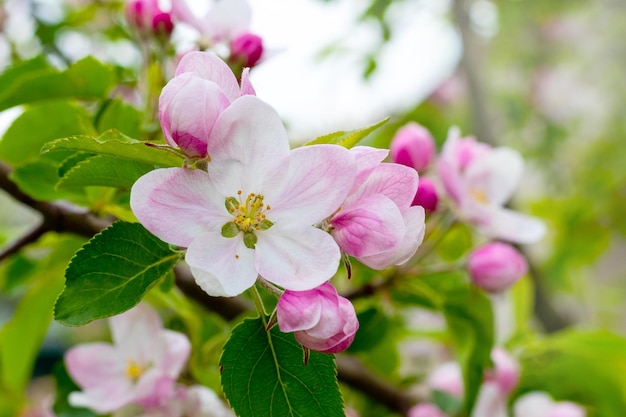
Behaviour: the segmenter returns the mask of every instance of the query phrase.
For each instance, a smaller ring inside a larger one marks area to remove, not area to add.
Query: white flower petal
[[[242,233],[232,238],[224,238],[220,232],[209,232],[200,236],[189,245],[185,259],[188,264],[195,279],[199,286],[210,295],[232,297],[240,294],[254,284],[258,275],[254,263],[255,252],[244,245]]]
[[[264,278],[286,289],[296,291],[308,290],[316,287],[327,281],[336,273],[340,259],[339,247],[328,233],[313,227],[307,227],[299,229],[285,230],[277,224],[269,229],[258,234],[258,241],[256,245],[256,264],[259,274]]]
[[[486,155],[475,159],[468,167],[465,176],[467,185],[470,189],[480,193],[483,193],[489,204],[501,206],[508,201],[516,190],[522,177],[524,162],[520,154],[512,149],[503,147],[494,149]]]

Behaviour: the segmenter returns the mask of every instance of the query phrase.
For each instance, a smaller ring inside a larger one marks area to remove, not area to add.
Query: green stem
[[[263,321],[265,326],[267,326],[267,315],[268,315],[266,311],[260,294],[255,284],[250,288],[250,292],[252,296],[253,301],[257,310]]]

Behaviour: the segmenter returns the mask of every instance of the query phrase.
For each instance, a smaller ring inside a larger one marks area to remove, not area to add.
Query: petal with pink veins
[[[522,176],[524,163],[522,157],[514,150],[507,148],[496,148],[483,157],[474,160],[468,167],[465,173],[466,183],[470,190],[475,190],[483,194],[483,197],[489,204],[501,206],[509,200],[517,188]]]
[[[174,79],[179,77],[182,73],[190,73],[195,76],[211,81],[218,85],[231,102],[235,100],[241,96],[240,88],[236,78],[232,71],[223,60],[213,53],[197,51],[191,51],[184,55],[177,66]]]

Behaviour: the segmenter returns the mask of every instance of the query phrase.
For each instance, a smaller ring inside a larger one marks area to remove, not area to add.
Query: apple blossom
[[[412,205],[418,205],[423,207],[426,212],[432,212],[436,210],[438,203],[438,195],[436,187],[433,181],[429,179],[424,177],[420,177],[419,181],[419,185],[416,193],[413,199]]]
[[[149,407],[128,407],[117,412],[113,417],[211,417],[235,417],[233,412],[226,406],[212,390],[200,385],[186,386],[178,385],[169,397],[163,400],[160,405]]]
[[[579,405],[568,401],[555,402],[547,393],[535,391],[527,393],[517,399],[513,406],[514,417],[585,417],[586,413],[585,409]]]
[[[280,297],[276,307],[276,316],[279,328],[283,332],[294,332],[295,339],[306,348],[325,353],[336,353],[346,350],[354,339],[357,330],[359,326],[354,308],[349,300],[338,295],[336,290],[330,283],[325,283],[315,288],[305,291],[285,291]]]
[[[170,14],[161,9],[158,0],[129,0],[125,6],[125,13],[128,23],[138,29],[141,34],[170,35],[174,26]]]
[[[431,162],[435,154],[436,149],[434,139],[428,130],[419,124],[414,122],[409,122],[398,130],[392,140],[390,146],[390,156],[392,161],[403,165],[411,167],[418,171],[424,170]]]
[[[132,210],[143,225],[156,236],[168,243],[187,248],[186,259],[198,284],[209,294],[219,296],[235,296],[252,286],[259,274],[267,280],[289,290],[306,290],[316,287],[331,278],[337,270],[341,255],[338,246],[327,232],[313,226],[328,217],[339,207],[354,183],[355,164],[353,155],[344,148],[336,145],[316,145],[290,150],[287,135],[278,115],[273,108],[254,96],[244,96],[232,103],[216,120],[208,146],[208,154],[212,156],[207,171],[178,168],[157,169],[141,177],[132,187],[130,202]]]
[[[519,365],[517,362],[504,348],[497,346],[492,349],[491,356],[494,365],[493,369],[485,371],[485,381],[490,382],[495,382],[502,393],[508,395],[516,388],[519,381],[520,374]]]
[[[421,403],[411,408],[407,413],[407,417],[447,417],[446,414],[441,411],[436,405],[429,403]]]
[[[190,353],[190,342],[184,334],[164,329],[156,312],[143,303],[123,314],[109,318],[113,344],[98,342],[75,346],[65,354],[65,363],[69,374],[83,391],[70,393],[69,402],[76,407],[87,407],[99,413],[108,413],[129,404],[137,404],[143,406],[156,406],[174,390],[174,385]]]
[[[399,164],[380,162],[387,156],[387,151],[363,146],[351,148],[351,153],[355,156],[357,167],[355,183],[340,209],[327,221],[334,239],[345,253],[356,258],[365,265],[375,269],[383,269],[389,266],[406,262],[415,252],[423,240],[425,229],[424,219],[426,214],[421,206],[411,206],[418,184],[418,176],[415,170]]]
[[[496,293],[506,290],[526,274],[528,267],[527,261],[521,253],[512,246],[508,244],[500,242],[492,242],[475,249],[471,252],[468,259],[468,267],[471,279],[478,286],[489,292]]]
[[[517,152],[507,147],[492,148],[485,144],[477,142],[474,138],[461,138],[457,128],[452,128],[445,143],[437,164],[438,173],[446,192],[456,207],[461,218],[472,223],[483,233],[488,236],[516,243],[533,243],[542,238],[545,232],[545,224],[532,216],[525,215],[503,207],[510,198],[521,180],[523,168],[523,160]]]
[[[192,51],[184,55],[177,67],[174,78],[163,88],[159,101],[159,116],[164,136],[168,144],[172,146],[179,146],[189,157],[207,157],[207,144],[210,139],[217,118],[227,107],[244,95],[255,95],[254,90],[248,79],[248,69],[242,75],[241,87],[228,65],[219,57],[209,52]]]
[[[459,399],[463,398],[464,392],[464,387],[461,369],[458,363],[454,361],[449,361],[440,365],[432,371],[427,380],[427,383],[430,389],[440,391],[448,395]]]

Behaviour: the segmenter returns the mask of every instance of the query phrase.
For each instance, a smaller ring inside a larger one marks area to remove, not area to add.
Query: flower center
[[[143,366],[131,359],[127,360],[126,376],[134,382],[136,382],[147,368],[147,366]]]
[[[243,191],[239,190],[236,197],[228,197],[225,201],[225,206],[229,213],[234,216],[233,220],[225,224],[222,228],[222,236],[229,238],[235,237],[242,231],[244,235],[244,243],[249,249],[254,249],[257,239],[255,232],[268,229],[274,224],[266,218],[266,213],[272,208],[268,205],[265,205],[263,196],[259,194],[251,193],[246,197],[245,202],[242,198]]]
[[[487,194],[484,190],[475,188],[471,188],[469,192],[471,197],[476,201],[482,204],[488,204],[489,202],[487,195]]]

